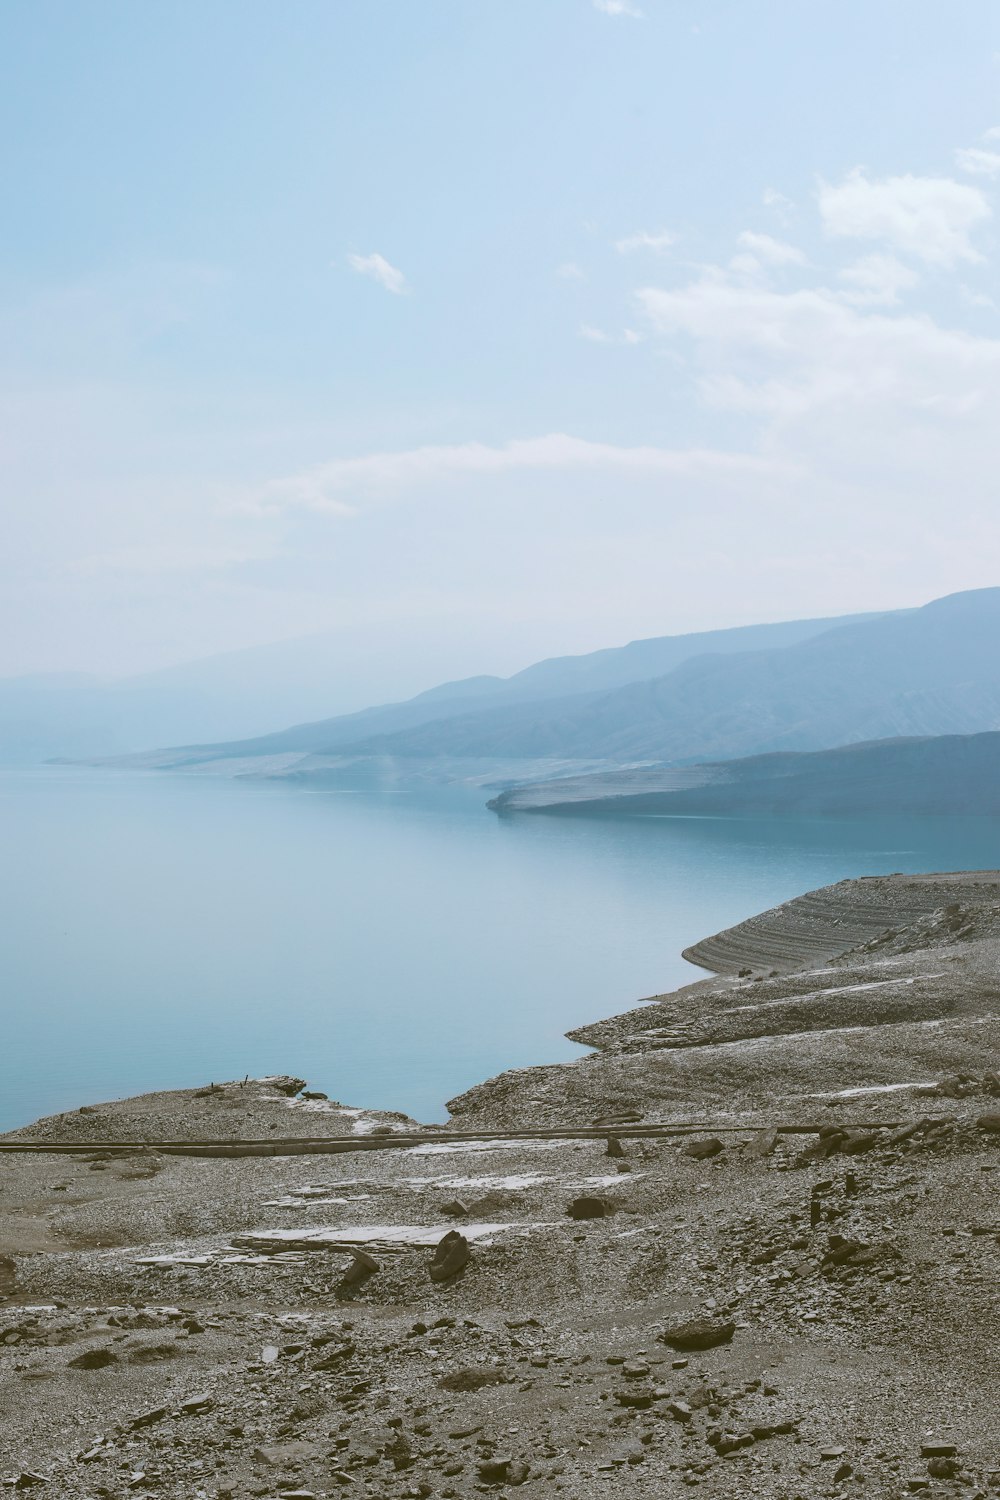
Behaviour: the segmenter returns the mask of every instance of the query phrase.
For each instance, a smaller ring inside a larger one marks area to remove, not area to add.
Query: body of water
[[[406,1110],[427,1121],[443,1119],[446,1099],[502,1069],[566,1059],[579,1054],[563,1031],[700,976],[679,955],[691,941],[808,889],[854,874],[1000,866],[1000,823],[993,820],[815,820],[496,818],[479,791],[312,793],[272,783],[41,766],[0,771],[2,1033],[0,1037],[0,1129],[22,1124],[42,1114],[132,1093],[278,1071],[296,1073],[345,1103]]]

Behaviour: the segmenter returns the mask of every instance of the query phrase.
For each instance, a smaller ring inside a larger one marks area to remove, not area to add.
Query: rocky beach
[[[1000,872],[848,880],[764,913],[687,950],[711,976],[571,1034],[592,1050],[573,1062],[503,1074],[450,1101],[450,1123],[436,1127],[326,1099],[321,1083],[276,1075],[88,1105],[0,1137],[0,1481],[46,1500],[199,1500],[452,1497],[517,1490],[527,1496],[734,1495],[790,1500],[1000,1495],[997,1359],[1000,1307]]]

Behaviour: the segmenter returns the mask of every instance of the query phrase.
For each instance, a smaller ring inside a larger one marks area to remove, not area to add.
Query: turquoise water
[[[691,941],[807,889],[853,874],[1000,866],[1000,822],[980,820],[804,820],[497,818],[485,810],[483,792],[310,793],[273,784],[57,767],[0,771],[2,1031],[0,1035],[0,1129],[85,1102],[251,1074],[292,1071],[345,1103],[403,1109],[427,1120],[443,1119],[446,1099],[501,1069],[578,1056],[562,1033],[573,1025],[625,1009],[636,999],[699,977],[679,956]]]

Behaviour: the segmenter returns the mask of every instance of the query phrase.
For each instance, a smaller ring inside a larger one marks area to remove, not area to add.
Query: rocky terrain
[[[753,919],[690,950],[713,976],[574,1033],[594,1050],[573,1063],[504,1074],[453,1100],[447,1127],[346,1107],[281,1076],[129,1099],[43,1120],[0,1139],[0,1482],[54,1500],[395,1497],[684,1495],[809,1500],[813,1497],[1000,1496],[997,1347],[1000,1330],[1000,873],[845,882]]]

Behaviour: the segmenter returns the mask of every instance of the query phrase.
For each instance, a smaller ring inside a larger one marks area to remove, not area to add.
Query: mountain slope
[[[1000,732],[973,735],[887,740],[807,753],[780,753],[677,769],[635,769],[514,787],[487,804],[495,811],[690,816],[770,816],[774,815],[855,816],[890,814],[1000,816]]]
[[[785,649],[691,658],[669,674],[594,697],[560,700],[515,714],[496,707],[355,743],[356,753],[411,756],[602,758],[623,763],[646,760],[673,763],[732,758],[775,750],[806,750],[882,738],[980,732],[1000,727],[1000,588],[949,596],[914,611],[838,627]]]
[[[539,719],[555,721],[551,735],[541,734],[542,743],[555,745],[564,734],[557,724],[564,715],[576,716],[606,691],[672,670],[707,651],[723,656],[793,646],[843,624],[878,620],[881,614],[795,621],[639,641],[581,656],[553,658],[534,665],[508,679],[481,677],[440,685],[410,700],[308,723],[247,740],[180,746],[175,758],[189,765],[200,760],[274,756],[290,752],[329,754],[374,745],[378,754],[384,738],[447,720],[458,726],[466,717],[478,721],[490,712],[509,735],[517,726],[532,725]]]

